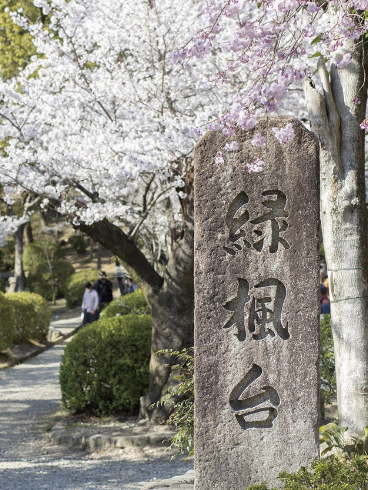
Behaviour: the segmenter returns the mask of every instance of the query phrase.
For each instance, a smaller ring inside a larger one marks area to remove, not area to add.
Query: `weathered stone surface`
[[[213,159],[226,138],[219,132],[206,134],[198,143],[195,154],[195,306],[196,388],[195,423],[196,490],[244,490],[247,485],[267,481],[276,486],[279,472],[295,470],[318,457],[318,391],[319,273],[318,260],[319,185],[318,142],[296,119],[264,119],[255,130],[244,132],[239,130],[232,138],[239,142],[239,150],[228,155],[224,165],[214,164]],[[287,145],[279,144],[271,128],[283,126],[291,121],[296,138]],[[254,162],[255,154],[267,163],[263,172],[248,174],[245,164]],[[258,150],[250,142],[257,131],[267,138],[267,148]]]

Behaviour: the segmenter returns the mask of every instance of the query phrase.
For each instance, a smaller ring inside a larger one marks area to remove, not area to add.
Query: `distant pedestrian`
[[[136,286],[132,279],[129,277],[128,276],[125,280],[125,287],[124,294],[129,294],[135,292],[137,287]]]
[[[112,282],[108,280],[105,272],[101,271],[99,275],[99,279],[95,282],[94,287],[98,294],[99,298],[99,307],[100,313],[113,299],[113,287]]]
[[[330,301],[327,295],[327,288],[321,282],[320,287],[320,295],[321,293],[320,300],[321,310],[321,314],[330,314]]]
[[[99,309],[98,311],[99,303],[99,299],[97,291],[93,289],[91,282],[86,282],[84,286],[85,290],[83,297],[82,306],[82,310],[84,314],[84,318],[83,323],[85,325],[93,322],[99,320]]]

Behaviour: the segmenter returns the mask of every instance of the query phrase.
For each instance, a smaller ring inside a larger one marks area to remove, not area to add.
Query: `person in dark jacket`
[[[113,287],[112,282],[108,280],[105,272],[101,271],[99,275],[99,279],[95,282],[94,287],[98,294],[99,298],[100,312],[113,300]]]
[[[330,314],[330,301],[327,295],[327,288],[321,282],[320,287],[320,291],[321,295],[320,298],[321,310],[321,314]]]

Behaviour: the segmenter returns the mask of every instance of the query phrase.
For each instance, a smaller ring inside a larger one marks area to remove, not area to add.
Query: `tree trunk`
[[[341,51],[351,53],[352,61],[345,69],[339,69],[332,64],[330,80],[322,57],[319,61],[318,68],[323,88],[323,95],[316,90],[310,80],[305,81],[304,88],[312,130],[318,137],[320,142],[321,178],[321,217],[331,299],[331,313],[336,362],[339,422],[340,426],[349,426],[349,436],[361,436],[368,421],[368,307],[366,213],[364,171],[364,131],[358,127],[365,117],[367,87],[366,64],[367,56],[361,39],[360,44],[353,41],[347,41]],[[354,102],[357,96],[361,104]]]
[[[187,200],[188,205],[184,218],[184,225],[180,232],[180,236],[174,241],[166,271],[164,284],[159,292],[152,300],[152,320],[153,324],[152,345],[150,365],[150,381],[148,394],[141,398],[140,417],[148,418],[155,423],[159,423],[167,418],[172,410],[171,406],[165,407],[161,406],[150,408],[152,404],[156,404],[168,388],[176,382],[170,376],[170,369],[165,365],[172,365],[177,362],[173,356],[161,355],[155,355],[158,351],[166,349],[180,350],[187,347],[193,346],[194,338],[194,210],[192,195]]]
[[[90,243],[89,258],[89,262],[92,262],[93,258],[94,241],[91,237],[90,239]]]
[[[100,243],[98,243],[97,250],[97,270],[101,270],[102,252],[102,248]]]
[[[22,260],[23,250],[23,238],[24,230],[27,224],[22,224],[14,234],[15,244],[15,259],[14,272],[16,281],[15,288],[15,292],[23,292],[25,289],[25,277],[24,273]]]
[[[28,244],[34,242],[33,232],[32,228],[31,221],[29,221],[26,226],[26,232],[27,240]]]
[[[188,196],[183,203],[183,226],[173,245],[165,273],[162,278],[156,271],[136,245],[120,228],[112,224],[106,219],[90,226],[83,224],[79,225],[82,231],[106,248],[123,263],[129,274],[142,289],[152,310],[152,321],[153,325],[151,358],[150,365],[150,381],[148,394],[141,398],[141,417],[150,418],[153,423],[158,423],[167,418],[173,408],[166,406],[159,406],[151,409],[151,405],[159,401],[166,390],[173,382],[170,376],[170,369],[164,365],[172,365],[176,360],[172,356],[156,355],[157,351],[167,349],[179,350],[193,345],[194,313],[194,279],[193,275],[194,253],[193,244],[194,240],[193,201],[192,193],[187,190]]]

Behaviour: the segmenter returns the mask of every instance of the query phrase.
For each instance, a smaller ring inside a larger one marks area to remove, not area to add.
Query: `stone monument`
[[[248,485],[268,481],[270,485],[279,486],[277,476],[282,471],[295,471],[316,459],[319,454],[318,431],[319,405],[318,401],[319,309],[319,165],[317,140],[300,122],[292,118],[262,119],[256,128],[248,132],[239,130],[228,140],[240,143],[237,151],[225,153],[225,164],[214,163],[217,152],[223,148],[226,140],[221,131],[208,133],[197,144],[195,154],[195,381],[195,452],[196,490],[245,490]],[[289,144],[280,144],[271,128],[280,128],[291,122],[296,137]],[[261,173],[247,173],[245,164],[254,162],[256,156],[266,163]],[[265,148],[255,148],[250,142],[258,131],[268,141]]]

